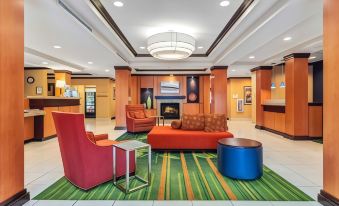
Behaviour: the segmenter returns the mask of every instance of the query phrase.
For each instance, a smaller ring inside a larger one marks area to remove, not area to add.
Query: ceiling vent
[[[57,0],[58,4],[66,11],[70,14],[80,23],[87,29],[91,32],[92,32],[92,28],[83,20],[79,17],[78,17],[76,13],[74,13],[72,9],[67,6],[62,0]]]

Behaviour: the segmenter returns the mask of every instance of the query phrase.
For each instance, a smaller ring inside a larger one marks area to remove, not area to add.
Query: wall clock
[[[33,84],[35,80],[33,77],[29,76],[29,78],[28,76],[26,80],[28,84]]]

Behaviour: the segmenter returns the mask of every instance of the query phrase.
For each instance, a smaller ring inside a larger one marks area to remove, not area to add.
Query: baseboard
[[[19,192],[10,198],[6,200],[5,201],[0,203],[0,206],[21,206],[30,200],[30,196],[29,191],[28,193],[26,189],[23,189],[23,190]]]
[[[128,128],[121,126],[115,126],[114,130],[126,130]]]
[[[330,194],[326,192],[323,190],[322,189],[318,195],[318,202],[325,206],[339,206],[339,199],[338,199]]]
[[[295,136],[291,135],[278,131],[268,128],[267,128],[263,126],[255,125],[255,128],[258,129],[268,131],[281,136],[288,139],[296,141],[314,140],[321,139],[322,139],[322,137],[318,137],[302,136]]]

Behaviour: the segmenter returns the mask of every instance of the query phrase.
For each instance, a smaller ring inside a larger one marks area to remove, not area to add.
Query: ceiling
[[[255,67],[280,63],[283,56],[298,52],[308,52],[317,57],[309,61],[322,60],[322,1],[318,0],[253,0],[242,14],[219,40],[214,49],[207,56],[193,57],[179,61],[163,61],[150,57],[136,57],[126,43],[126,39],[137,54],[147,54],[147,50],[139,48],[146,45],[147,38],[153,34],[170,30],[187,33],[196,39],[196,46],[202,46],[202,49],[196,49],[195,54],[206,54],[224,28],[229,24],[230,20],[243,5],[251,0],[230,0],[230,5],[224,8],[219,5],[222,0],[145,0],[141,1],[129,0],[120,0],[125,6],[117,7],[113,5],[114,0],[25,0],[25,66],[36,67],[48,67],[54,69],[65,69],[82,73],[89,73],[100,76],[114,77],[114,66],[129,66],[133,68],[135,73],[171,73],[175,74],[174,69],[181,73],[208,73],[209,70],[201,71],[201,69],[217,65],[229,65],[228,76],[250,76],[250,69]],[[108,13],[109,17],[114,21],[121,33],[116,31],[92,3],[98,1]],[[284,37],[291,37],[290,41],[284,41]],[[58,49],[53,48],[57,45],[62,47]]]

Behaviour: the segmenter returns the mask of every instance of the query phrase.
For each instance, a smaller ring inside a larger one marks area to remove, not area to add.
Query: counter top
[[[73,97],[64,97],[48,96],[27,96],[27,99],[59,99],[57,100],[62,99],[67,99],[65,100],[70,99],[79,99],[81,98]]]
[[[28,110],[24,110],[24,117],[28,117],[41,116],[45,115],[45,112],[43,110],[35,109],[30,109]]]

